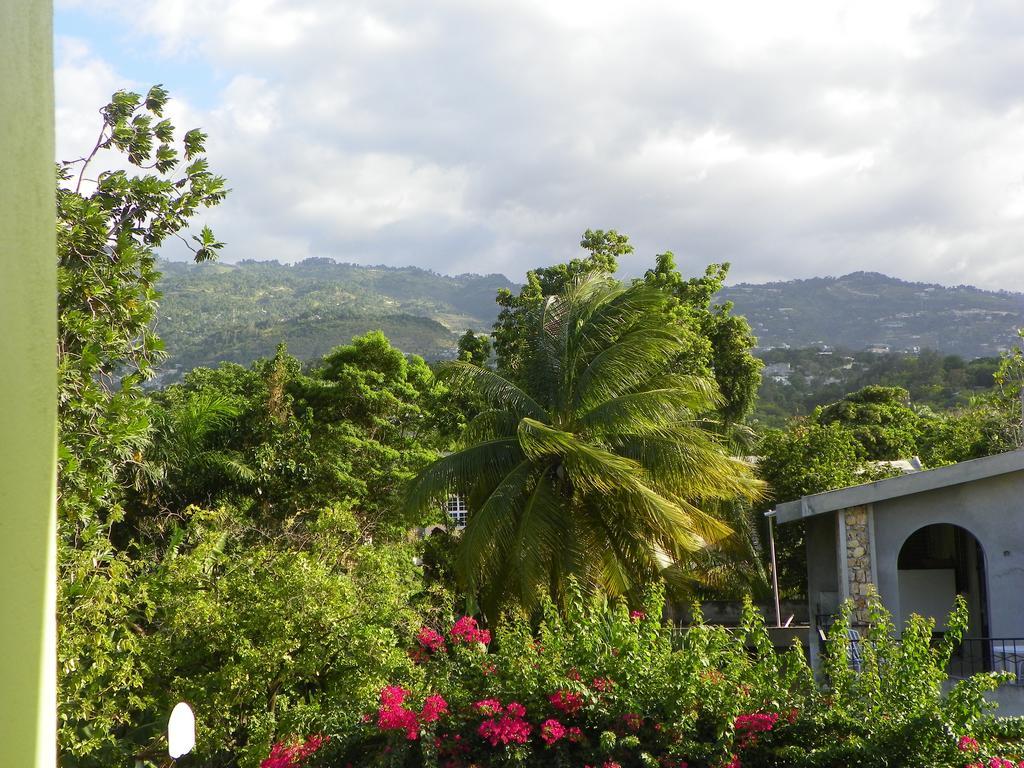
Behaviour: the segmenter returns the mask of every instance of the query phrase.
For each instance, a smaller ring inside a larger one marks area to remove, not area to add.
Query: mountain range
[[[237,264],[161,262],[162,278],[158,286],[163,294],[156,327],[169,353],[156,384],[171,383],[191,368],[229,361],[244,364],[271,354],[281,341],[300,359],[313,359],[369,330],[381,329],[398,348],[434,360],[453,357],[458,336],[468,328],[487,331],[498,315],[494,297],[499,289],[518,290],[518,285],[501,274],[449,276],[413,267],[361,266],[318,257],[291,265],[270,261],[245,261]],[[716,300],[733,302],[734,312],[747,316],[763,350],[826,345],[856,350],[871,347],[898,352],[929,348],[969,358],[994,355],[1017,341],[1016,329],[1024,325],[1024,294],[906,282],[877,273],[859,272],[847,275],[761,284],[740,284],[724,287]]]
[[[735,312],[747,316],[763,350],[778,347],[794,348],[825,345],[857,350],[871,347],[879,351],[908,352],[932,349],[970,359],[995,355],[1019,341],[1016,331],[1024,325],[1024,294],[987,291],[963,285],[953,287],[904,281],[873,272],[856,272],[840,277],[826,277],[761,284],[742,284],[724,287],[717,299],[734,302]]]

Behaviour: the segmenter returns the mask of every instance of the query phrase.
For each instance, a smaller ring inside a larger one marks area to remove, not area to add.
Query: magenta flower
[[[960,738],[957,746],[960,751],[971,752],[976,752],[980,749],[980,745],[974,738],[965,735]]]
[[[417,635],[417,640],[422,647],[433,653],[440,651],[444,651],[446,648],[444,637],[434,629],[426,626],[422,627]]]
[[[554,719],[547,719],[541,726],[541,738],[549,747],[567,735],[567,729],[558,721]]]
[[[448,713],[448,705],[445,699],[439,694],[432,694],[425,699],[420,715],[420,721],[423,723],[430,723],[435,722],[444,714]]]
[[[489,644],[491,640],[491,636],[488,630],[480,629],[476,620],[471,617],[465,616],[457,620],[450,632],[452,641],[466,644],[481,643],[485,645]]]
[[[579,711],[583,705],[583,698],[579,694],[567,691],[560,690],[549,696],[549,701],[555,708],[568,715],[572,715]]]

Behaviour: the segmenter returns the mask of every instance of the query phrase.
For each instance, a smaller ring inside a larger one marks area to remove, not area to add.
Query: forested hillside
[[[860,351],[869,345],[878,345],[894,352],[930,348],[969,359],[994,355],[1016,343],[1016,329],[1024,325],[1024,294],[985,291],[969,286],[948,287],[907,282],[876,273],[858,272],[839,277],[827,277],[762,284],[742,284],[723,288],[718,298],[735,302],[736,312],[747,317],[762,347],[806,347],[821,343]]]
[[[236,265],[162,262],[160,288],[164,295],[157,329],[169,354],[158,383],[177,381],[188,369],[229,361],[244,364],[272,355],[281,341],[301,360],[313,359],[363,333],[379,329],[401,350],[435,360],[453,356],[459,334],[468,328],[488,331],[497,316],[496,292],[517,286],[502,275],[443,275],[413,267],[396,268],[338,263],[321,257],[291,265],[247,260]],[[969,286],[947,287],[905,282],[875,273],[858,273],[840,277],[724,287],[716,300],[735,302],[735,313],[747,317],[759,343],[759,354],[770,363],[772,350],[828,346],[858,352],[875,345],[878,353],[913,353],[928,349],[965,358],[993,357],[1017,342],[1016,329],[1024,325],[1024,294],[983,291]]]
[[[160,262],[163,275],[158,287],[164,295],[157,329],[170,356],[162,367],[161,384],[176,380],[187,370],[226,361],[247,364],[258,358],[273,355],[276,345],[282,342],[301,360],[313,359],[363,333],[380,329],[401,350],[435,360],[453,355],[459,333],[467,328],[489,329],[497,314],[495,298],[498,289],[516,287],[502,275],[476,275],[446,276],[412,267],[390,268],[337,263],[330,259],[309,259],[294,265],[249,261],[237,265]]]
[[[755,415],[760,425],[783,426],[791,416],[807,416],[815,408],[838,400],[847,394],[872,384],[906,389],[915,404],[940,411],[966,406],[973,397],[989,392],[994,384],[994,374],[1000,363],[999,357],[986,357],[969,360],[927,349],[915,354],[897,353],[880,354],[864,351],[813,347],[798,349],[774,349],[760,352],[764,364]]]

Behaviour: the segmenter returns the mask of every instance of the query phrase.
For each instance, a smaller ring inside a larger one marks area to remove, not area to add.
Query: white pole
[[[775,510],[770,510],[764,514],[768,520],[769,541],[770,545],[771,566],[776,623],[776,627],[781,627],[781,612],[778,582],[776,552],[773,528],[773,522],[775,515]]]

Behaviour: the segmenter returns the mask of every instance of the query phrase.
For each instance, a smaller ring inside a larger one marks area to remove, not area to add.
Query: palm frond
[[[513,544],[513,537],[524,500],[530,495],[532,478],[538,473],[530,460],[524,459],[508,472],[491,492],[479,508],[471,513],[461,539],[456,562],[456,569],[464,583],[474,585],[493,578]]]
[[[480,443],[440,458],[421,471],[411,483],[406,496],[406,507],[410,512],[421,513],[439,504],[451,494],[469,495],[474,487],[490,478],[499,478],[519,464],[524,457],[515,438],[504,438]]]
[[[605,401],[631,392],[638,386],[662,373],[682,350],[682,342],[679,337],[665,329],[642,329],[628,333],[593,357],[579,376],[574,389],[573,404],[577,412],[587,412]]]
[[[487,402],[496,407],[506,409],[516,414],[544,420],[551,418],[546,410],[532,397],[511,381],[494,371],[463,361],[450,361],[439,367],[438,378],[456,388],[465,387],[481,395]]]

